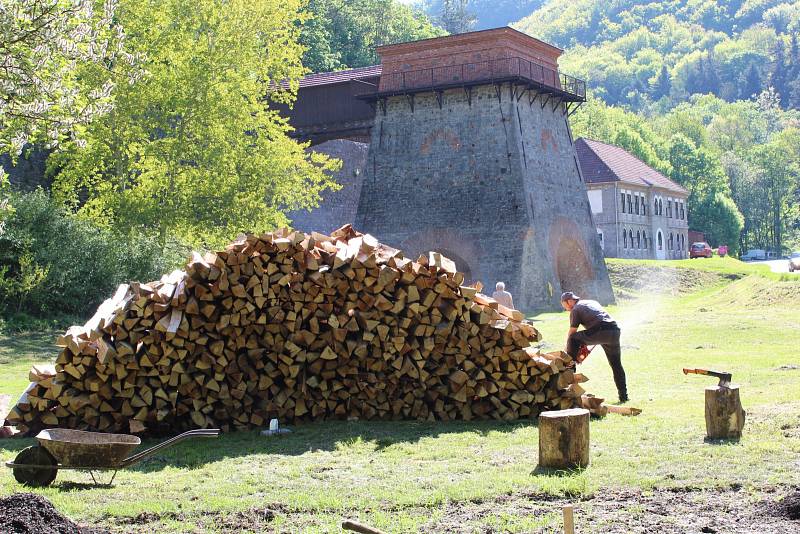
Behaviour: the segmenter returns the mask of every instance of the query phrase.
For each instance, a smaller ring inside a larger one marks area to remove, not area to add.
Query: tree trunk
[[[744,424],[745,413],[741,405],[738,386],[727,387],[712,386],[705,388],[705,414],[708,439],[740,439]]]
[[[589,425],[590,411],[582,408],[542,412],[539,418],[539,466],[545,468],[566,469],[578,467],[586,467],[589,463]]]

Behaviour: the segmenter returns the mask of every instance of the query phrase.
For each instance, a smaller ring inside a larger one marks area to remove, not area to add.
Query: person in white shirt
[[[492,298],[502,305],[513,310],[514,308],[512,296],[509,292],[505,291],[505,286],[504,282],[496,282],[496,289],[492,295]]]

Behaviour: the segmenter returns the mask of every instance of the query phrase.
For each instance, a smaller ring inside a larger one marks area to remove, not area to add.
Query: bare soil
[[[562,533],[561,512],[563,505],[573,505],[575,512],[576,532],[583,534],[702,534],[787,534],[800,533],[800,485],[759,489],[734,487],[719,489],[675,488],[656,489],[652,491],[626,490],[607,491],[588,497],[564,498],[538,494],[513,494],[481,501],[450,502],[443,509],[428,507],[402,508],[404,515],[432,516],[436,518],[423,525],[418,532],[478,533],[489,534],[509,531],[505,527],[493,526],[501,516],[511,526],[520,518],[539,520],[540,528],[532,530],[524,528],[518,531],[545,534]],[[324,530],[322,520],[307,510],[296,510],[274,502],[252,510],[225,515],[212,512],[191,518],[198,524],[224,533],[249,532],[298,532],[306,530]],[[169,513],[164,515],[148,513],[116,523],[125,532],[152,532],[158,521],[190,519],[182,514]],[[320,514],[328,516],[341,514],[341,519],[360,517],[359,511],[319,510]],[[282,528],[272,523],[279,515],[284,519]],[[402,510],[382,510],[388,512]]]
[[[684,295],[728,281],[738,279],[738,275],[728,275],[716,272],[679,267],[613,263],[608,265],[608,270],[616,298],[623,300],[636,298],[643,294],[651,295]]]
[[[520,515],[533,516],[560,515],[563,506],[570,504],[574,506],[576,531],[583,533],[623,534],[634,533],[686,534],[693,533],[739,534],[743,533],[780,534],[800,533],[798,514],[800,506],[800,490],[796,487],[766,490],[755,493],[735,487],[721,490],[703,490],[687,488],[660,489],[649,492],[634,490],[606,492],[584,499],[549,499],[535,495],[528,496],[513,495],[501,500],[481,503],[459,503],[449,506],[444,517],[423,530],[433,532],[450,532],[489,533],[497,531],[476,524],[488,515]],[[556,524],[540,528],[539,533],[561,532],[560,521],[556,520]]]
[[[107,532],[90,528],[81,527],[59,513],[47,499],[31,493],[17,493],[0,499],[0,531],[4,534],[99,534]]]

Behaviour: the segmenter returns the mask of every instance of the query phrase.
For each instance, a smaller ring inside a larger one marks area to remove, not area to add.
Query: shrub
[[[140,235],[120,236],[71,214],[52,200],[42,189],[29,193],[14,192],[10,201],[16,210],[6,221],[5,227],[0,236],[0,313],[6,317],[22,313],[38,317],[52,317],[67,314],[90,314],[102,300],[109,297],[118,284],[133,280],[146,281],[159,278],[162,274],[180,263],[181,253],[179,246],[165,252],[158,246],[156,241]]]

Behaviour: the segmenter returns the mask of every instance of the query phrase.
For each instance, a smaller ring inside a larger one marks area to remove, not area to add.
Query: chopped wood
[[[182,271],[175,271],[154,282],[121,285],[85,325],[72,327],[56,341],[61,350],[51,371],[37,366],[30,374],[33,385],[9,415],[9,422],[30,435],[50,426],[140,434],[212,426],[228,430],[249,428],[277,418],[288,423],[332,419],[432,420],[533,418],[543,411],[581,406],[582,378],[569,368],[572,358],[561,352],[541,354],[531,345],[542,337],[521,312],[510,310],[480,292],[481,285],[464,286],[464,276],[451,260],[436,251],[414,260],[347,225],[328,235],[281,230],[261,235],[247,235],[219,251],[192,256]]]

